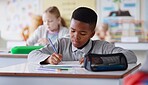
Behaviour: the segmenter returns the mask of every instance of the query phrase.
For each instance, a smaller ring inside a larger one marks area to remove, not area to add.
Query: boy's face
[[[92,29],[88,23],[81,22],[77,20],[73,19],[71,20],[70,29],[70,35],[71,41],[74,46],[78,48],[82,47],[85,43],[87,43],[88,40],[92,37],[93,37],[94,33],[95,33],[94,30],[90,30]]]

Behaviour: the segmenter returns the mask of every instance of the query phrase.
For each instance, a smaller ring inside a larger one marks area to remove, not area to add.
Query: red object
[[[148,82],[144,82],[147,81],[148,81],[148,73],[147,73],[140,71],[138,72],[137,72],[133,74],[130,75],[124,79],[123,85],[148,85]]]

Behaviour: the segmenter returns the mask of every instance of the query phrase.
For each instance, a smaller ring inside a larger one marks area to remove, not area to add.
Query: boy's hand
[[[51,64],[56,65],[62,61],[62,55],[60,54],[54,53],[48,58],[48,62]]]
[[[79,61],[80,64],[83,64],[84,62],[84,58],[82,56]]]

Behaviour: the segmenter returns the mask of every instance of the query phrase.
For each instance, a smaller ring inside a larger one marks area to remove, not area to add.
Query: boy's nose
[[[75,39],[79,40],[80,39],[80,35],[77,33],[75,33],[74,37],[75,35]]]

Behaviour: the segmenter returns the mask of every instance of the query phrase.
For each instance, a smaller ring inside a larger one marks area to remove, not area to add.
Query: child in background
[[[44,25],[39,26],[35,31],[29,38],[27,41],[27,45],[41,45],[43,46],[49,44],[49,39],[54,43],[57,39],[62,37],[69,33],[69,30],[64,26],[66,26],[64,21],[61,17],[59,10],[56,6],[52,6],[52,7],[47,8],[47,11],[46,9],[42,16],[43,24]]]
[[[83,63],[84,59],[84,55],[89,54],[87,53],[102,54],[109,54],[118,53],[122,53],[126,56],[128,63],[136,63],[137,61],[137,59],[134,53],[133,52],[119,47],[115,47],[115,45],[105,41],[95,40],[91,40],[95,33],[95,31],[97,20],[97,14],[92,9],[85,7],[80,7],[73,11],[70,24],[70,37],[58,39],[58,41],[51,46],[52,45],[47,45],[44,47],[38,50],[35,50],[29,53],[28,57],[28,61],[42,64],[55,64],[55,65],[61,62],[62,61],[80,61],[80,63]],[[118,60],[115,58],[110,58],[105,60],[108,62],[115,62]]]
[[[108,24],[104,23],[100,23],[96,29],[96,35],[99,39],[100,40],[104,40],[110,42],[111,42],[111,36],[109,31],[109,27]]]

